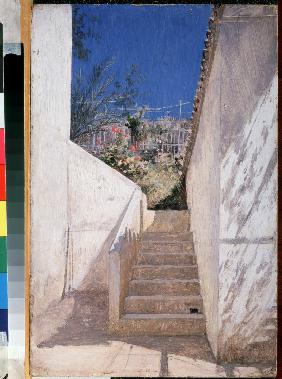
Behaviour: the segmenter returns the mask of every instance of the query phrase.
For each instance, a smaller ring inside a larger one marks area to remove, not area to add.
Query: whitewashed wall
[[[70,6],[38,5],[34,7],[32,26],[32,99],[31,110],[32,114],[31,147],[31,276],[32,316],[36,316],[45,310],[51,303],[60,299],[64,289],[93,289],[98,285],[103,288],[108,287],[107,256],[117,226],[131,195],[137,186],[132,182],[70,141],[70,108],[72,35],[72,18]]]
[[[207,334],[214,352],[220,360],[268,360],[275,359],[276,314],[276,228],[277,194],[277,63],[276,8],[272,6],[230,6],[226,5],[220,25],[219,37],[200,121],[199,131],[187,176],[188,200],[191,210],[191,224],[196,239],[195,243],[207,319]]]
[[[68,140],[68,189],[69,193],[68,202],[69,222],[70,228],[69,251],[71,255],[72,267],[72,276],[69,280],[68,284],[71,288],[90,289],[99,287],[108,288],[108,255],[111,244],[116,235],[120,223],[123,216],[123,212],[130,200],[132,194],[138,187],[124,176],[101,161],[88,153],[72,142]],[[140,208],[140,202],[136,205]]]
[[[219,203],[220,199],[219,176],[218,164],[219,160],[219,131],[218,126],[220,122],[220,115],[219,108],[220,102],[218,79],[220,73],[219,54],[217,53],[215,57],[215,63],[212,68],[204,104],[202,110],[197,138],[192,155],[186,180],[186,186],[188,194],[188,206],[191,210],[191,229],[193,232],[195,253],[197,254],[197,260],[205,313],[207,322],[206,326],[211,346],[216,355],[217,350],[217,336],[218,330],[217,326],[218,308],[218,253],[219,243],[218,239],[219,229]]]
[[[224,359],[241,358],[257,360],[275,358],[276,265],[277,167],[277,45],[277,23],[274,6],[235,6],[227,7],[222,20],[220,44],[221,58],[221,95],[220,178],[221,198],[220,202],[219,299],[219,356]]]

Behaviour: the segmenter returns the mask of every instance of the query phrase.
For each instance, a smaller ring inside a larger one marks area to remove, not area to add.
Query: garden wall
[[[79,290],[108,289],[108,252],[119,226],[125,209],[134,190],[139,188],[132,182],[70,141],[70,113],[72,42],[72,21],[71,6],[36,5],[33,12],[32,33],[32,84],[31,93],[32,99],[31,110],[32,114],[31,131],[31,278],[32,312],[33,316],[40,314],[52,303],[60,299],[62,295],[70,290]]]
[[[195,244],[207,320],[207,334],[214,353],[220,360],[275,360],[276,326],[276,267],[277,163],[277,23],[275,6],[260,6],[226,5],[219,26],[219,33],[217,46],[201,114],[198,133],[187,175],[188,203],[191,210],[191,225],[195,238]]]

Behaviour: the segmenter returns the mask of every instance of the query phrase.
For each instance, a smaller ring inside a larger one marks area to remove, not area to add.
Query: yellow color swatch
[[[6,201],[0,201],[0,236],[7,236],[7,223],[6,206]]]

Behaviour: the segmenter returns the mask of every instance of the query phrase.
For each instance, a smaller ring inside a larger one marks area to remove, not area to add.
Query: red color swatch
[[[0,164],[5,164],[5,130],[4,128],[0,128]]]
[[[6,175],[5,170],[6,168],[4,164],[1,164],[0,167],[0,201],[6,200]]]

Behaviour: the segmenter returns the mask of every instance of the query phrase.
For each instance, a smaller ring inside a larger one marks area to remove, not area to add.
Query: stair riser
[[[166,243],[147,241],[143,241],[141,250],[145,252],[168,253],[181,253],[186,252],[193,253],[193,244],[191,243],[184,243],[180,242],[170,243]]]
[[[128,298],[125,303],[125,313],[138,313],[142,314],[147,313],[164,313],[168,314],[185,313],[190,313],[190,308],[198,309],[198,313],[203,313],[202,300],[196,301],[198,300],[191,301],[169,300],[144,300]]]
[[[113,333],[124,336],[169,336],[186,335],[184,336],[193,335],[204,335],[205,331],[205,320],[120,320],[118,326],[110,326],[110,332]]]
[[[193,233],[191,232],[180,233],[144,233],[142,237],[143,242],[144,241],[170,241],[175,242],[180,241],[178,242],[186,241],[193,242]]]
[[[139,258],[138,259],[138,264],[157,265],[192,265],[196,264],[196,257],[193,255],[168,254],[140,254]]]
[[[192,279],[196,279],[198,276],[197,270],[197,266],[193,267],[171,267],[167,268],[155,266],[156,267],[151,268],[139,266],[133,269],[133,274],[132,278],[135,279]]]
[[[176,223],[168,222],[161,222],[153,224],[146,230],[149,232],[161,232],[165,233],[176,232],[185,232],[189,231],[190,227],[188,220],[184,221],[186,222],[181,223],[181,222]]]
[[[135,283],[131,281],[129,285],[129,295],[134,295],[138,296],[166,294],[167,295],[200,295],[200,290],[199,283],[149,283],[151,284],[143,283]]]

